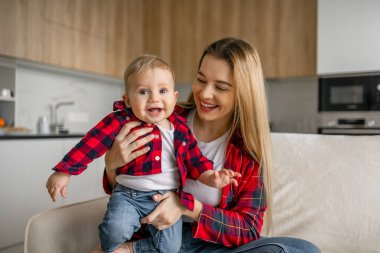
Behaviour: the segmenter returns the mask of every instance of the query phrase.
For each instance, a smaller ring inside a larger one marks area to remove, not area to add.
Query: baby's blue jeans
[[[107,206],[107,210],[102,223],[98,226],[101,247],[104,252],[113,252],[120,244],[129,240],[132,236],[141,226],[140,219],[146,216],[152,212],[158,204],[157,202],[153,201],[152,196],[156,194],[161,194],[163,195],[170,190],[163,191],[159,190],[146,192],[144,191],[139,191],[117,184],[113,191]],[[154,252],[179,252],[181,246],[182,234],[182,222],[180,219],[176,224],[164,230],[158,230],[154,227],[149,225],[147,230],[151,237],[150,244],[146,247]]]

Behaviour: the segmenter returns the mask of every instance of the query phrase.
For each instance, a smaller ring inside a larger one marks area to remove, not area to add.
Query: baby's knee
[[[99,232],[99,235],[101,242],[116,243],[121,243],[126,241],[130,239],[135,231],[135,227],[130,225],[122,224],[122,222],[103,221],[99,226],[98,228]]]

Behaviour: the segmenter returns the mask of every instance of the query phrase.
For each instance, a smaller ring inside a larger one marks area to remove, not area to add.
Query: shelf
[[[4,97],[0,96],[0,101],[10,102],[14,102],[15,100],[15,98],[13,97]]]

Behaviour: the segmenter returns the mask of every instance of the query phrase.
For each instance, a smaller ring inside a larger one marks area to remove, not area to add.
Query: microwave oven
[[[380,74],[374,75],[369,74],[367,75],[337,76],[322,76],[318,78],[318,84],[319,88],[318,95],[318,108],[320,112],[339,111],[380,111]]]

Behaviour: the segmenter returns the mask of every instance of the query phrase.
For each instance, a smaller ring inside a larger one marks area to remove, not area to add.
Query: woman
[[[208,187],[197,181],[188,180],[184,190],[194,196],[195,202],[193,211],[184,208],[176,194],[157,195],[153,199],[161,202],[155,210],[140,222],[154,225],[157,229],[163,229],[173,224],[183,215],[184,222],[181,252],[320,252],[314,245],[303,240],[292,238],[259,238],[265,212],[266,221],[270,226],[271,216],[271,153],[270,138],[264,81],[261,65],[257,51],[244,41],[232,38],[226,38],[215,42],[206,48],[200,60],[197,76],[192,86],[192,92],[186,105],[177,108],[176,112],[186,118],[189,126],[197,140],[202,153],[213,161],[215,169],[227,168],[241,173],[242,177],[238,179],[238,186],[227,186],[221,190]],[[152,130],[147,128],[129,135],[129,130],[137,124],[132,122],[124,127],[117,137],[112,149],[106,154],[106,169],[104,187],[109,192],[115,182],[115,169],[148,151],[148,149],[140,149],[154,137],[149,135],[143,138],[137,139]],[[126,243],[125,250],[144,252],[143,245],[149,244],[150,237],[132,243]]]

